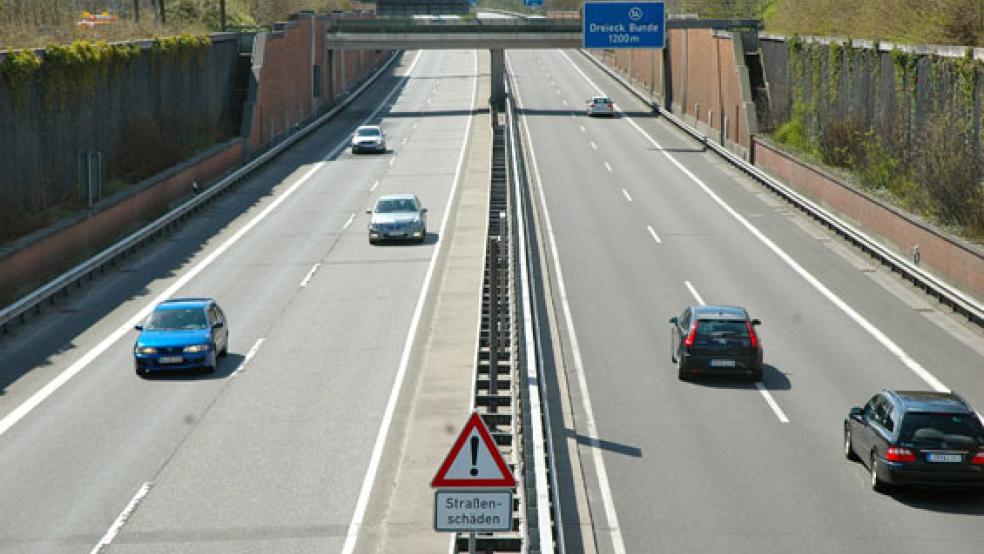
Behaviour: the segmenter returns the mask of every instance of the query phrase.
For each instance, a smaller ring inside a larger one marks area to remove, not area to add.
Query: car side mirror
[[[138,324],[134,326],[134,329],[138,331],[143,331],[144,327],[142,324]]]
[[[225,327],[224,326],[224,323],[220,321],[218,322],[216,322],[212,327],[216,329]]]
[[[859,407],[851,407],[849,414],[850,418],[858,420],[862,419],[863,413],[863,409]]]
[[[752,325],[755,326],[761,325],[761,321],[758,319],[753,319],[751,322]]]
[[[674,324],[678,324],[678,318],[674,316],[669,319],[669,323]]]
[[[365,213],[369,215],[373,214],[372,213],[372,210],[366,210]]]
[[[428,209],[426,208],[421,208],[421,213],[427,213],[428,211]]]

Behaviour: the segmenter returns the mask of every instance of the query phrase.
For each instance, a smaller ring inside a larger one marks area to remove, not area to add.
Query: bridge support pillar
[[[491,59],[491,95],[489,101],[490,107],[500,111],[505,109],[505,65],[504,50],[500,49],[490,49]]]

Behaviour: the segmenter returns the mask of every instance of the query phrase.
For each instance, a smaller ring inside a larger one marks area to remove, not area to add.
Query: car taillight
[[[885,454],[885,460],[893,462],[914,462],[916,458],[914,453],[907,448],[897,447],[889,447]]]
[[[684,345],[687,347],[692,347],[694,343],[696,335],[698,325],[698,321],[694,320],[692,323],[688,334],[684,340]]]
[[[746,326],[749,336],[750,344],[753,349],[757,348],[759,343],[757,336],[755,332],[752,323],[746,320]]]
[[[974,465],[984,465],[984,451],[978,451],[972,459],[971,463]]]

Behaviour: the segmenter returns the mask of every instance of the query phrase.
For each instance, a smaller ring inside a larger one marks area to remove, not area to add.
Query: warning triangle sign
[[[516,487],[516,482],[493,440],[486,426],[477,412],[473,412],[451,448],[448,454],[431,483],[431,487]]]

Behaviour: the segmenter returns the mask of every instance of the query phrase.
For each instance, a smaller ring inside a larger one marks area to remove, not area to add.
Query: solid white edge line
[[[472,123],[475,116],[471,113],[467,119],[463,142],[439,233],[439,239],[431,258],[413,314],[396,375],[377,435],[366,473],[342,550],[342,554],[353,554],[358,539],[358,535],[368,504],[393,416],[408,366],[412,348],[439,255],[445,243],[445,231],[461,177],[461,172],[469,142]],[[474,61],[474,72],[473,89],[469,110],[474,110],[478,83],[478,58],[477,51],[473,51]]]
[[[878,328],[849,305],[797,262],[756,227],[736,211],[672,155],[668,152],[630,117],[623,113],[623,118],[650,142],[654,147],[716,203],[744,227],[805,281],[864,330],[912,372],[934,390],[940,392],[950,392],[949,388],[908,354]],[[597,86],[570,58],[565,52],[559,51],[590,85],[598,90]]]
[[[321,263],[315,263],[300,283],[300,287],[304,288],[308,285]]]
[[[700,305],[706,304],[695,288],[689,280],[685,280],[684,283],[686,287],[690,292],[695,299]]]
[[[649,233],[656,243],[661,244],[662,242],[660,238],[657,234],[652,226],[647,226],[647,229]]]
[[[604,161],[604,166],[608,172],[613,172],[613,169],[611,165],[606,161],[605,163]]]
[[[247,365],[255,356],[266,339],[262,337],[257,339],[238,366],[229,377],[234,377],[244,370]]]
[[[559,254],[539,171],[534,145],[530,133],[526,115],[522,113],[523,126],[527,139],[533,172],[536,179],[552,259],[557,280],[556,281],[569,340],[583,406],[585,413],[585,420],[595,473],[603,503],[608,529],[592,529],[596,531],[605,531],[609,533],[615,554],[625,554],[625,548],[603,458],[597,426],[595,421],[578,342],[559,259]],[[519,106],[524,105],[518,85],[515,90]],[[513,72],[510,57],[507,51],[506,60],[510,72]]]
[[[141,308],[125,322],[26,400],[0,420],[0,437],[17,423],[126,334],[137,324],[146,318],[155,306],[168,298],[194,278],[237,242],[285,201],[321,168],[327,164],[323,161],[316,163],[292,185],[212,252]],[[369,121],[384,107],[387,102],[401,87],[395,87],[378,107],[364,121]],[[331,158],[348,146],[349,141],[346,137],[325,158]],[[408,78],[420,57],[419,51],[407,72]]]
[[[621,191],[624,196],[628,202],[632,202],[632,198],[628,192],[625,188],[622,188]]]
[[[755,386],[773,411],[781,423],[788,423],[789,421],[788,417],[787,417],[766,387],[760,381],[756,381]]]
[[[348,228],[353,222],[355,218],[356,213],[352,213],[343,225],[342,228],[343,230]]]
[[[101,539],[93,548],[89,554],[97,554],[104,548],[110,545],[127,521],[131,516],[141,501],[148,493],[153,484],[152,482],[145,482],[138,490]]]

